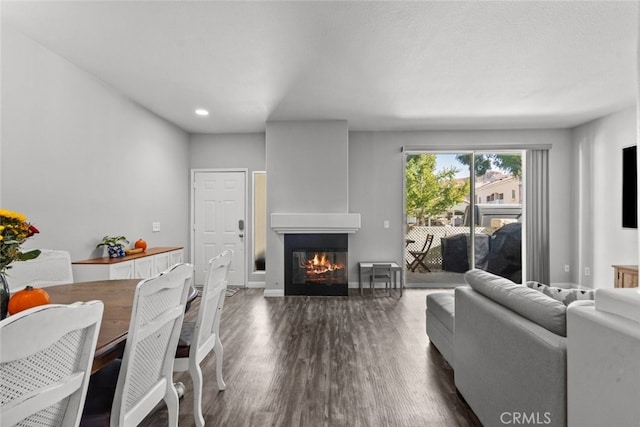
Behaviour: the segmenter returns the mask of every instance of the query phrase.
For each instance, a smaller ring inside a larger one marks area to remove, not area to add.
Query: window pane
[[[267,218],[266,211],[266,172],[253,172],[253,179],[254,214],[253,259],[254,271],[265,271],[266,247],[266,222]]]
[[[521,283],[522,279],[522,165],[522,152],[476,152],[475,185],[476,194],[487,203],[476,205],[475,238],[475,267],[507,278],[517,283]],[[514,196],[509,200],[505,200],[505,193]]]
[[[444,285],[465,283],[462,274],[471,268],[483,269],[520,283],[522,275],[522,226],[521,222],[522,206],[522,173],[523,151],[495,152],[468,152],[407,154],[405,175],[407,224],[405,254],[408,284]],[[428,236],[433,236],[430,246],[424,247],[425,242],[429,242]],[[466,191],[456,193],[451,189],[462,188]],[[473,179],[470,177],[473,163]]]

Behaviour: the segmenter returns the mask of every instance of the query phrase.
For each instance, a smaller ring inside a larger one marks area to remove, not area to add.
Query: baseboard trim
[[[246,287],[249,288],[265,288],[265,282],[263,281],[249,281]]]
[[[264,292],[264,297],[284,297],[284,289],[265,289]]]

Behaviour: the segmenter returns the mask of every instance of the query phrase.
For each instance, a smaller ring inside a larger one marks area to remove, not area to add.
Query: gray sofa
[[[439,292],[426,295],[426,331],[430,341],[440,352],[452,368],[454,361],[454,342],[455,302],[453,292],[449,293]]]
[[[427,323],[427,331],[432,342],[448,360],[449,354],[453,354],[454,379],[456,387],[481,421],[486,427],[510,424],[540,424],[550,426],[565,426],[567,422],[566,410],[567,394],[567,370],[566,305],[540,291],[480,270],[471,270],[464,275],[469,286],[456,287],[454,309],[450,312],[455,330],[447,337],[446,328],[440,328],[434,319],[431,326]],[[427,302],[427,318],[437,318],[439,323],[445,323],[439,319],[443,312],[448,316],[446,308],[451,301],[451,294],[431,294]],[[450,349],[446,345],[451,339],[454,343]]]

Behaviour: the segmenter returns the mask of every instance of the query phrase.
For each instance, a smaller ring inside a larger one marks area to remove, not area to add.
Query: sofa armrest
[[[574,307],[572,308],[579,307],[594,307],[595,305],[595,301],[593,300],[582,300],[578,301],[575,301],[570,304],[567,309],[568,311],[570,307]]]
[[[597,306],[578,305],[574,303],[569,306],[567,318],[568,338],[568,419],[570,427],[595,426],[607,425],[616,426],[637,426],[640,419],[640,407],[637,403],[640,392],[640,324],[633,320],[614,314],[598,310]]]
[[[455,293],[456,326],[454,340],[454,378],[456,386],[484,425],[502,425],[505,421],[504,414],[523,413],[532,414],[551,426],[566,426],[566,367],[567,339],[556,334],[506,308],[468,287],[457,287]]]

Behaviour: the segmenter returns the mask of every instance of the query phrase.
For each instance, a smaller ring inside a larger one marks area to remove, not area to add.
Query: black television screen
[[[625,228],[638,228],[637,201],[637,146],[634,146],[623,148],[622,181],[622,226]]]

